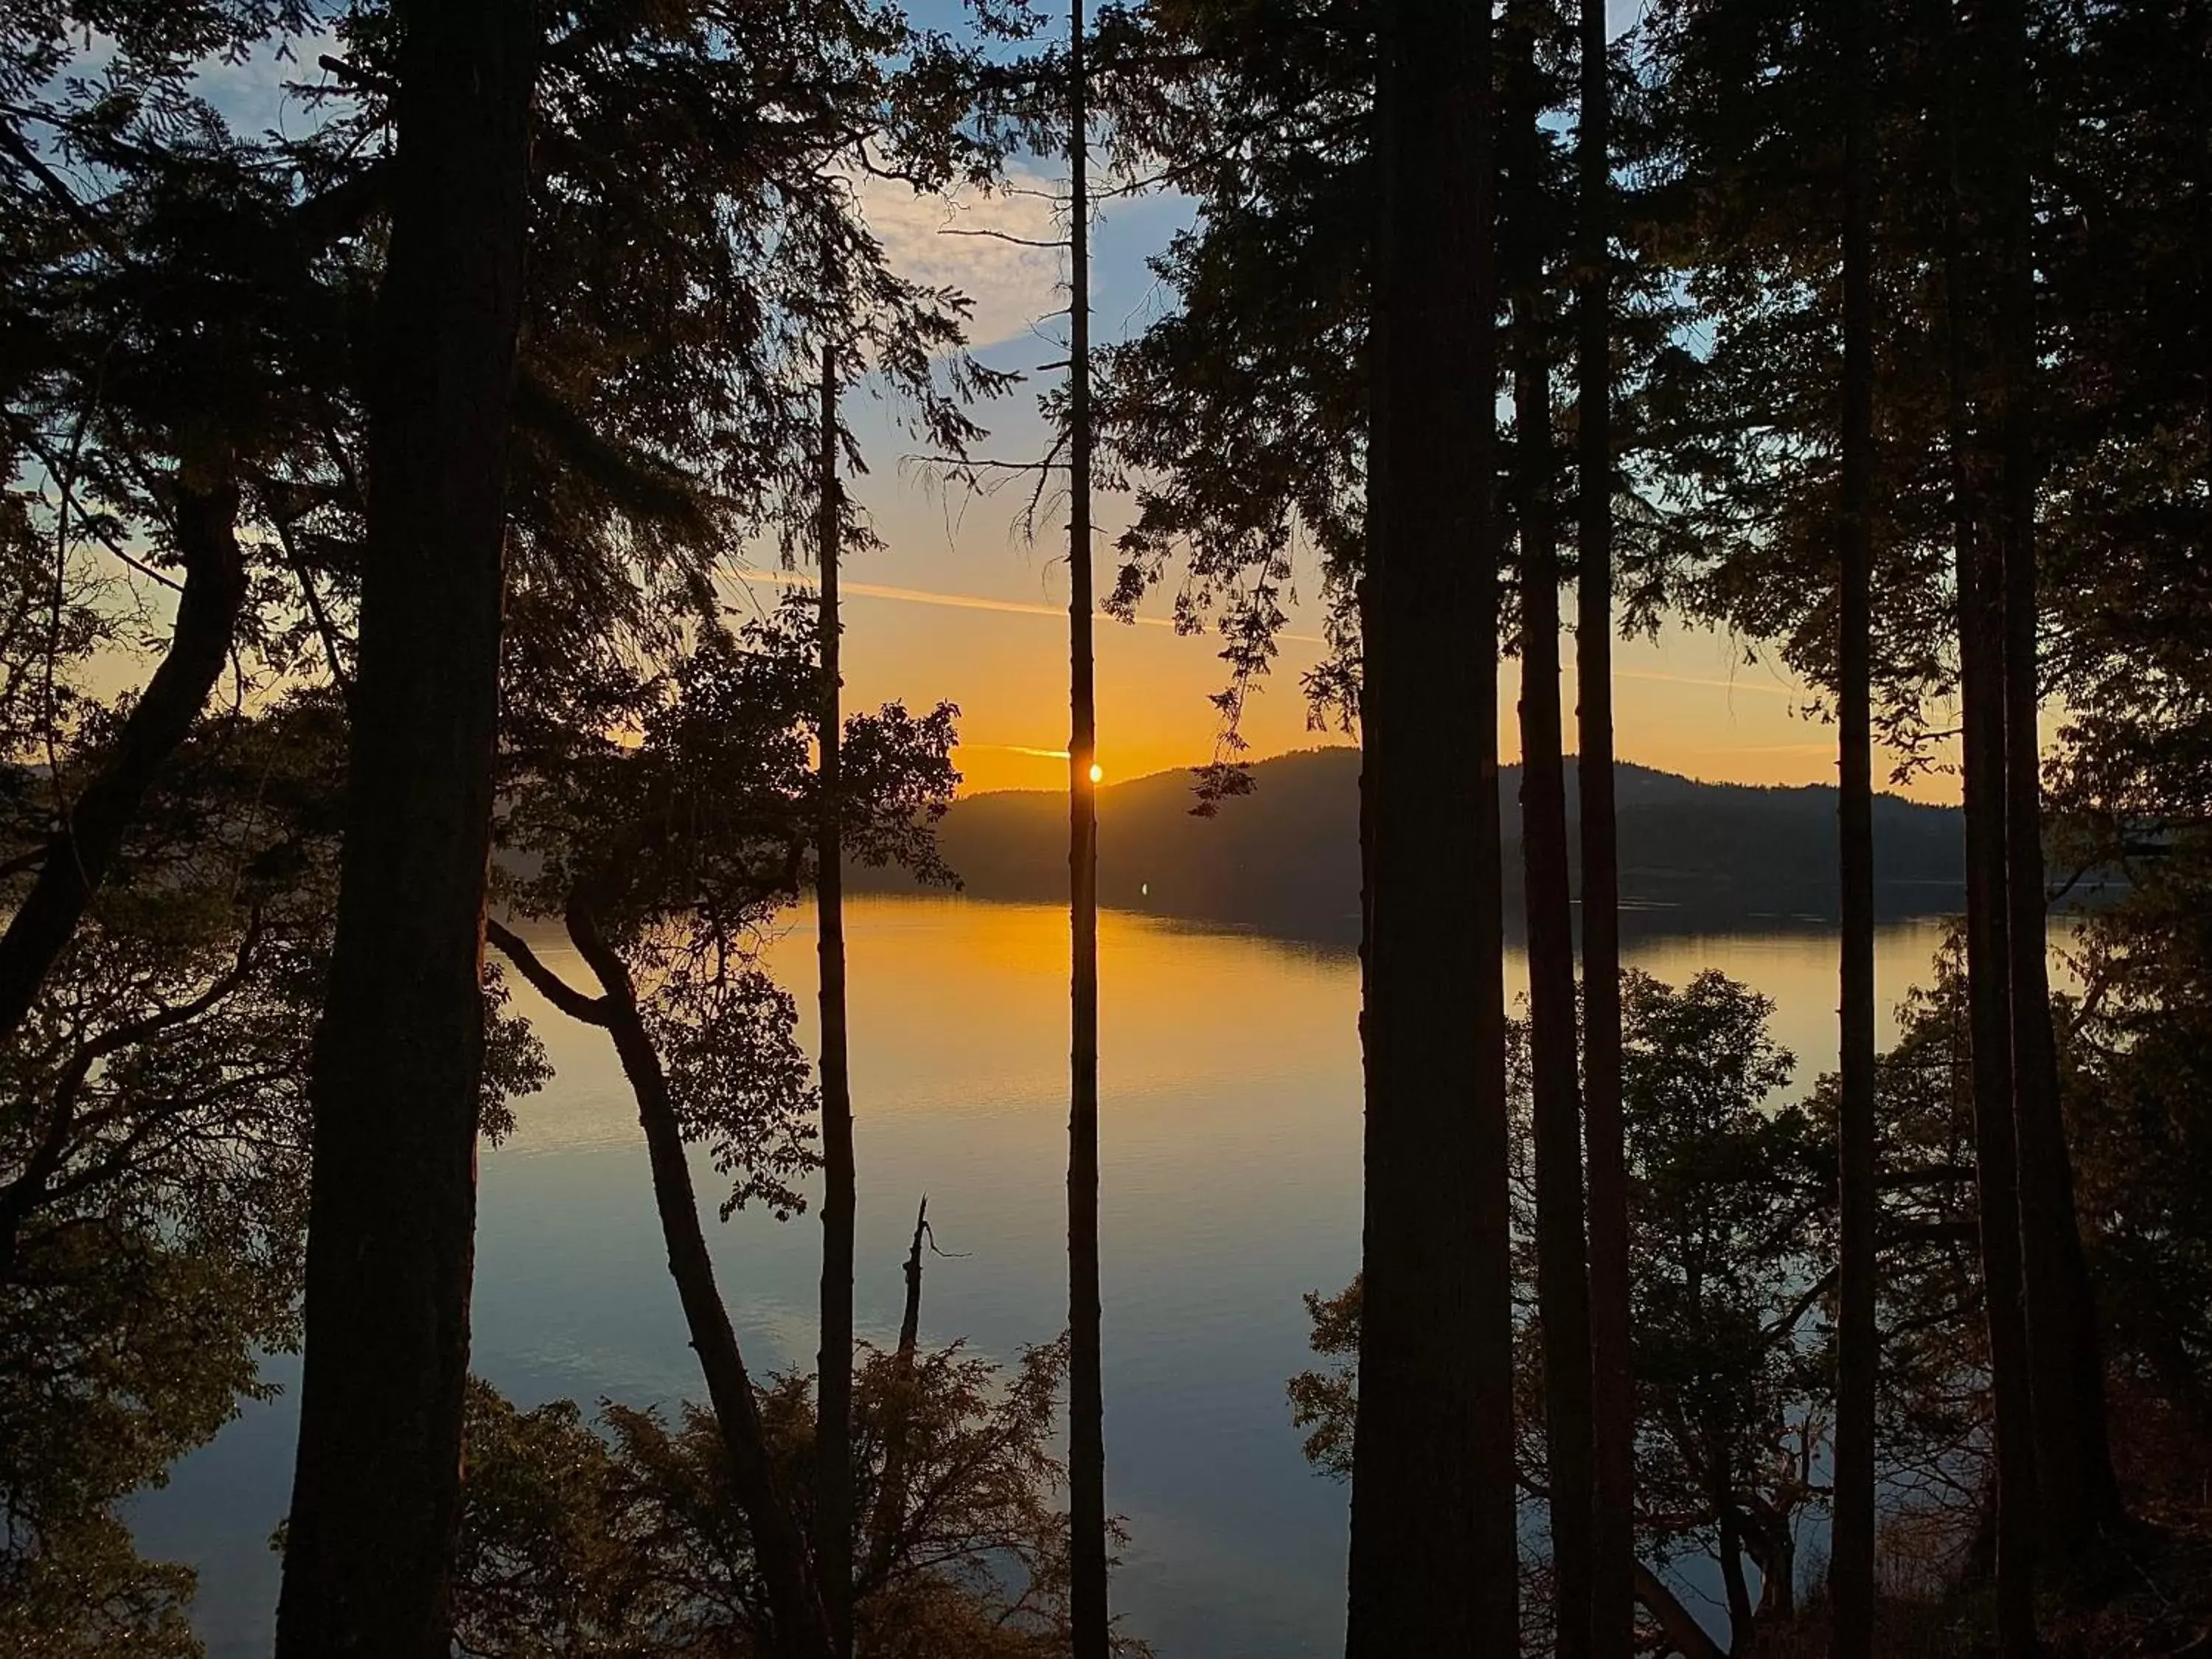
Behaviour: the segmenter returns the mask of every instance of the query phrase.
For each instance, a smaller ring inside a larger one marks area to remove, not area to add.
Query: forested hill
[[[1192,774],[1178,769],[1101,788],[1100,897],[1107,905],[1315,939],[1356,938],[1358,897],[1357,750],[1338,747],[1292,753],[1254,764],[1255,793],[1225,803],[1212,819],[1192,817]],[[1626,763],[1617,773],[1624,891],[1646,927],[1694,927],[1768,916],[1822,920],[1835,914],[1836,793],[1831,787],[1767,787],[1702,782]],[[1052,791],[1006,791],[968,797],[953,805],[939,831],[944,853],[972,897],[1030,902],[1066,897],[1066,796]],[[1962,872],[1961,827],[1957,811],[1878,795],[1874,810],[1880,907],[1892,915],[1942,912],[1957,906]],[[1519,769],[1507,768],[1501,781],[1508,889],[1518,893]],[[855,872],[856,884],[883,890],[906,885],[902,874]],[[1568,771],[1570,814],[1577,808],[1572,765]]]

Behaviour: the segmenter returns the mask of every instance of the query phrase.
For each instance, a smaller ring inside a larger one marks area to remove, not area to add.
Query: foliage
[[[1741,1587],[1746,1620],[1784,1620],[1794,1610],[1801,1519],[1820,1506],[1832,1333],[1820,1316],[1832,1294],[1835,1079],[1823,1078],[1802,1103],[1784,1100],[1795,1064],[1768,1032],[1772,1003],[1740,982],[1708,970],[1677,989],[1633,970],[1623,975],[1623,1102],[1629,1162],[1639,1540],[1656,1564],[1711,1559]],[[1960,983],[1955,953],[1939,963],[1939,989],[1915,996],[1877,1079],[1885,1139],[1882,1435],[1885,1484],[1901,1516],[1949,1538],[1954,1571],[1981,1517],[1984,1401]],[[1359,1283],[1337,1295],[1307,1295],[1313,1348],[1334,1362],[1294,1376],[1288,1393],[1309,1461],[1334,1479],[1348,1475],[1359,1331]],[[1533,1291],[1533,1199],[1523,1168],[1516,1196],[1523,1483],[1540,1491],[1544,1462]],[[1518,1109],[1528,1110],[1524,1026],[1515,1029]]]
[[[796,1006],[758,964],[759,948],[776,916],[811,881],[821,787],[809,759],[820,709],[812,604],[799,598],[733,634],[707,632],[664,673],[629,682],[603,705],[633,723],[626,731],[568,728],[553,745],[519,758],[498,835],[520,872],[501,877],[501,893],[519,918],[562,921],[576,943],[602,942],[622,960],[647,1033],[663,1067],[685,1137],[712,1146],[718,1169],[733,1180],[723,1214],[754,1200],[786,1216],[802,1206],[794,1181],[811,1165],[816,1099],[809,1060],[795,1042]],[[846,721],[844,845],[863,864],[902,863],[927,878],[949,879],[936,858],[932,831],[958,779],[951,761],[957,710],[949,704],[917,717],[897,703]],[[527,968],[528,948],[501,927],[494,940]]]
[[[241,1399],[264,1397],[258,1355],[294,1342],[307,1175],[307,1059],[326,963],[336,864],[333,808],[343,727],[329,698],[303,694],[259,716],[235,716],[206,724],[179,759],[0,1068],[0,1603],[35,1610],[56,1639],[102,1644],[177,1642],[191,1575],[137,1561],[114,1506],[231,1419]],[[544,1074],[535,1041],[500,1013],[495,992],[484,1107],[491,1129]],[[0,823],[9,851],[43,842],[43,813],[36,804]],[[95,711],[86,740],[98,743],[106,716]]]
[[[688,1405],[672,1424],[656,1413],[605,1403],[594,1427],[569,1401],[520,1412],[480,1381],[472,1384],[459,1575],[459,1648],[474,1659],[518,1659],[618,1652],[636,1656],[766,1653],[769,1626],[745,1525],[728,1487],[723,1442],[710,1416]],[[1066,1646],[1066,1522],[1051,1501],[1063,1473],[1052,1442],[1054,1394],[1066,1365],[1062,1345],[1026,1350],[1009,1370],[952,1346],[912,1356],[864,1350],[854,1387],[858,1651],[883,1659],[1043,1659]],[[760,1407],[783,1486],[805,1513],[812,1469],[812,1379],[781,1376],[759,1389]],[[899,1450],[899,1480],[886,1484],[886,1449]],[[896,1488],[902,1500],[888,1511],[884,1495]]]

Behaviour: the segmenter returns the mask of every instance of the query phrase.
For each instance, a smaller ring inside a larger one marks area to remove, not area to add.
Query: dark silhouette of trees
[[[1876,1311],[1877,1142],[1872,746],[1875,385],[1872,8],[1871,0],[1847,0],[1838,21],[1844,90],[1841,265],[1844,352],[1838,490],[1839,585],[1837,609],[1840,936],[1838,1144],[1839,1260],[1832,1521],[1829,1580],[1833,1656],[1864,1656],[1873,1652],[1875,1583],[1875,1390],[1880,1362]]]
[[[1376,95],[1374,314],[1370,336],[1369,519],[1361,613],[1366,933],[1363,947],[1366,1118],[1360,1394],[1354,1437],[1348,1652],[1355,1659],[1418,1651],[1510,1650],[1517,1639],[1515,1513],[1509,1401],[1512,1389],[1496,727],[1498,553],[1492,497],[1493,426],[1482,389],[1495,385],[1491,29],[1484,9],[1401,0],[1381,14]]]
[[[745,1526],[719,1429],[706,1413],[687,1405],[672,1422],[656,1413],[606,1405],[593,1425],[568,1401],[520,1413],[479,1381],[471,1386],[468,1468],[457,1592],[464,1650],[487,1659],[611,1647],[647,1659],[675,1659],[732,1643],[770,1651],[757,1542]],[[1025,1350],[1003,1367],[951,1345],[902,1357],[863,1349],[854,1383],[860,1501],[880,1518],[881,1554],[862,1565],[855,1612],[863,1650],[919,1659],[1052,1659],[1068,1651],[1066,1530],[1051,1500],[1066,1468],[1053,1447],[1055,1396],[1066,1376],[1064,1344]],[[804,1498],[813,1425],[808,1378],[778,1376],[756,1389],[766,1445]],[[886,1462],[895,1424],[905,1448],[905,1504],[896,1503]]]
[[[1557,473],[1552,402],[1554,320],[1550,288],[1551,148],[1540,123],[1540,37],[1550,18],[1548,7],[1521,3],[1506,11],[1499,121],[1501,276],[1510,307],[1514,425],[1512,492],[1519,552],[1522,773],[1522,836],[1530,980],[1528,1040],[1533,1081],[1538,1299],[1541,1314],[1553,1647],[1564,1659],[1589,1654],[1591,1637],[1594,1395],[1576,1030],[1576,1002],[1560,692]]]
[[[2011,1066],[2024,1282],[2037,1455],[2045,1529],[2062,1572],[2087,1577],[2124,1519],[2106,1435],[2101,1342],[2080,1239],[2050,1014],[2038,646],[2040,617],[2036,544],[2040,465],[2037,454],[2035,278],[2031,249],[2033,129],[2026,0],[2003,0],[1978,10],[1977,36],[1999,130],[1987,195],[1999,477],[1996,512],[2001,575],[2004,741],[2005,872],[2009,913]]]
[[[1590,1613],[1591,1650],[1596,1659],[1624,1659],[1632,1650],[1634,1609],[1634,1409],[1630,1362],[1629,1218],[1622,1120],[1619,864],[1611,653],[1614,625],[1611,73],[1603,0],[1581,0],[1578,18],[1579,106],[1576,156],[1577,653],[1582,982],[1582,1090],[1586,1156],[1594,1495]]]
[[[1090,112],[1083,4],[1072,0],[1066,65],[1070,270],[1066,423],[1070,598],[1069,880],[1071,928],[1071,1097],[1068,1163],[1070,1603],[1075,1659],[1105,1659],[1110,1650],[1102,1362],[1101,1266],[1099,1250],[1097,722],[1092,639],[1094,595],[1091,518],[1093,446],[1091,378],[1088,164]]]
[[[307,1257],[301,1429],[278,1624],[279,1654],[431,1656],[448,1647],[446,1601],[457,1507],[473,1244],[475,1145],[483,1056],[482,950],[498,707],[508,428],[522,302],[531,101],[540,27],[534,9],[514,0],[409,8],[398,71],[390,260],[378,295],[358,666],[350,708],[348,812],[331,982],[314,1060],[315,1163]]]
[[[121,852],[125,836],[160,771],[186,738],[228,658],[246,589],[246,562],[237,538],[238,491],[229,462],[219,446],[216,454],[180,465],[175,488],[174,545],[185,574],[169,650],[116,732],[112,747],[66,809],[39,863],[37,877],[13,913],[0,942],[0,1041],[18,1031],[39,991]]]
[[[557,766],[545,762],[520,780],[508,836],[513,845],[541,856],[540,873],[514,889],[524,913],[557,918],[599,988],[589,994],[568,985],[512,927],[492,923],[493,943],[562,1013],[607,1030],[636,1098],[668,1259],[756,1551],[780,1653],[827,1654],[835,1641],[805,1522],[764,1437],[750,1375],[714,1276],[684,1149],[687,1140],[707,1140],[734,1182],[731,1206],[757,1197],[784,1214],[798,1206],[789,1180],[810,1163],[804,1125],[817,1104],[791,1033],[793,1006],[754,962],[745,941],[799,891],[818,847],[830,776],[806,763],[826,710],[817,653],[822,625],[802,605],[736,639],[712,639],[632,696],[643,739],[634,749],[580,732]],[[927,826],[951,788],[950,708],[915,720],[896,705],[850,724],[839,742],[840,840],[855,857],[931,867]]]
[[[815,854],[821,1030],[820,1063],[824,1183],[819,1354],[817,1373],[815,1553],[834,1642],[841,1656],[852,1652],[853,1543],[851,1395],[856,1192],[847,1020],[843,890],[840,554],[844,529],[837,466],[837,378],[834,349],[825,345],[822,352],[818,562],[820,578],[818,642],[822,708],[818,721],[820,817]]]

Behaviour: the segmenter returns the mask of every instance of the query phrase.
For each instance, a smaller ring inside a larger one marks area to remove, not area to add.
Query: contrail
[[[971,595],[954,594],[881,585],[842,581],[842,593],[876,599],[952,608],[1065,619],[1068,614],[1066,607]],[[740,580],[792,587],[813,587],[814,579],[802,573],[775,570],[749,570],[738,573]],[[1137,625],[1173,630],[1176,625],[1171,619],[1141,616],[1135,618]],[[1276,636],[1286,641],[1326,646],[1327,641],[1318,636],[1285,633]],[[1124,619],[1094,611],[1096,620],[1121,623]]]
[[[849,581],[841,583],[842,592],[849,595],[940,607],[1066,619],[1066,608],[1042,604]],[[1650,671],[1615,670],[1615,679],[1670,684],[1792,698],[1804,695],[1799,689],[1779,684],[1682,675]],[[814,580],[803,573],[757,568],[737,573],[739,580],[787,587],[812,587]],[[1285,632],[1275,636],[1283,641],[1324,647],[1329,642],[1321,636]],[[1171,619],[1140,616],[1135,619],[1138,625],[1174,630]],[[1119,623],[1123,619],[1094,611],[1097,621]]]

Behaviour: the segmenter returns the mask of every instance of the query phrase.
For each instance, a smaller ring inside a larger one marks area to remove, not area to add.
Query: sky
[[[868,471],[847,486],[884,545],[849,559],[845,570],[848,707],[871,708],[894,698],[921,708],[948,700],[962,708],[960,763],[967,791],[1065,786],[1067,567],[1064,516],[1048,511],[1031,543],[1017,528],[1027,477],[996,495],[970,493],[935,476],[891,410],[861,386],[844,404]],[[1803,715],[1809,697],[1765,653],[1708,631],[1678,625],[1615,647],[1617,748],[1623,758],[1705,779],[1789,784],[1833,781],[1832,729]],[[1020,191],[947,200],[872,181],[863,192],[867,218],[896,268],[927,283],[956,284],[975,301],[972,344],[995,368],[1034,370],[1063,358],[1065,253],[949,231],[993,228],[1037,241],[1064,235],[1053,200],[1059,169],[1044,161],[1018,178]],[[1154,596],[1136,626],[1100,617],[1095,628],[1100,762],[1109,781],[1206,762],[1214,755],[1218,719],[1208,696],[1224,683],[1218,640],[1177,635],[1167,623],[1167,596]],[[1190,217],[1186,200],[1158,196],[1109,203],[1094,221],[1093,335],[1102,344],[1133,335],[1172,303],[1146,264]],[[1322,653],[1316,572],[1298,570],[1275,672],[1248,705],[1243,727],[1252,759],[1346,737],[1310,729],[1299,679]],[[296,126],[304,118],[277,90],[284,80],[314,77],[311,50],[287,65],[260,58],[214,70],[215,100],[242,126]],[[977,413],[992,434],[977,453],[1031,460],[1048,444],[1034,398],[1057,374],[1051,370]],[[754,569],[732,568],[725,592],[736,610],[771,604],[795,577],[763,556]],[[1098,590],[1112,584],[1114,541],[1132,511],[1127,497],[1103,494],[1094,503]],[[1517,671],[1501,666],[1501,752],[1515,757]],[[1927,799],[1955,799],[1955,780],[1940,774],[1917,781],[1911,792]],[[941,0],[921,0],[921,21],[950,27],[957,12]],[[1627,21],[1634,0],[1614,0],[1615,27]],[[1570,710],[1577,690],[1570,671],[1561,690]]]

